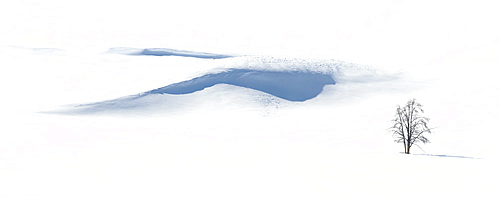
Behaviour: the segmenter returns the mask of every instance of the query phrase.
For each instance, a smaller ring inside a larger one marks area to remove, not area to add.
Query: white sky
[[[395,0],[373,1],[281,1],[260,0],[239,2],[223,0],[207,1],[192,0],[184,1],[116,1],[112,0],[75,2],[56,0],[47,1],[14,1],[3,4],[1,10],[0,45],[54,48],[161,47],[225,53],[254,54],[268,54],[302,56],[321,56],[371,64],[399,64],[414,60],[427,60],[460,50],[495,45],[499,44],[500,29],[495,22],[499,17],[494,1],[399,1]]]

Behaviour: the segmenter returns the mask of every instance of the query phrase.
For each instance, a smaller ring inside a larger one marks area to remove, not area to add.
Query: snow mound
[[[128,48],[112,48],[107,52],[114,53],[130,55],[134,55],[155,56],[172,56],[187,57],[205,59],[220,59],[233,57],[229,55],[200,52],[181,50],[172,49],[166,48],[148,48],[144,49]]]
[[[122,85],[114,85],[110,88],[122,91],[115,96],[106,96],[102,98],[90,100],[85,104],[74,105],[74,103],[54,113],[76,114],[119,113],[127,114],[132,113],[159,114],[183,111],[188,112],[210,110],[210,108],[218,108],[230,112],[242,110],[253,112],[259,112],[274,108],[285,108],[292,105],[297,106],[302,103],[314,99],[323,93],[327,97],[332,97],[332,93],[338,94],[328,86],[338,85],[342,87],[349,83],[357,85],[361,83],[374,83],[388,79],[393,79],[393,76],[372,67],[334,60],[310,59],[263,56],[236,56],[231,58],[215,60],[194,58],[178,59],[170,58],[162,59],[161,67],[142,75],[155,74],[152,78],[156,81],[145,84],[140,83],[147,82],[141,78],[128,82],[129,78],[121,81]],[[140,48],[113,48],[110,52],[128,55],[138,54]],[[141,64],[144,60],[140,59],[131,68],[137,64]],[[127,57],[132,61],[137,58]],[[141,69],[136,69],[138,73]]]

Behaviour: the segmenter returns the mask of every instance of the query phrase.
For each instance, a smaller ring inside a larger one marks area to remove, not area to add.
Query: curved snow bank
[[[157,56],[173,56],[188,57],[206,59],[220,59],[232,57],[233,56],[228,55],[208,53],[202,52],[189,51],[172,49],[164,48],[149,48],[145,49],[125,48],[113,48],[109,50],[109,52],[114,53],[130,55],[134,55]]]
[[[265,56],[239,56],[226,59],[216,60],[193,60],[197,63],[189,63],[194,59],[162,59],[161,67],[154,72],[148,72],[160,76],[151,76],[156,80],[154,84],[148,84],[143,87],[119,95],[123,98],[110,99],[103,101],[73,106],[57,113],[85,114],[94,113],[126,113],[133,112],[160,113],[186,110],[197,111],[200,106],[204,111],[208,108],[231,109],[244,109],[250,111],[260,111],[275,106],[278,101],[280,106],[307,101],[313,99],[323,93],[324,86],[340,84],[345,88],[346,84],[353,84],[357,86],[364,83],[371,83],[388,79],[393,77],[376,69],[365,66],[333,60],[306,59]],[[140,49],[123,48],[125,49],[114,49],[116,53],[129,55]],[[117,87],[121,90],[130,86],[139,84],[134,82],[126,83]],[[323,97],[332,97],[330,93],[338,94],[328,88],[328,93]],[[160,84],[167,80],[167,84]],[[162,87],[157,88],[159,83]],[[126,96],[132,94],[137,95]]]
[[[323,90],[324,86],[336,84],[331,75],[311,72],[299,72],[273,71],[238,69],[229,69],[223,72],[206,74],[192,79],[176,83],[160,88],[134,95],[106,101],[80,105],[58,113],[82,114],[116,112],[128,110],[145,111],[157,110],[166,111],[175,111],[180,108],[190,107],[191,108],[196,108],[200,100],[208,101],[213,107],[222,108],[228,105],[236,105],[243,104],[251,107],[255,104],[262,104],[267,108],[269,101],[279,103],[280,98],[286,100],[294,102],[301,102],[317,97]]]
[[[215,85],[218,84],[228,84],[252,89],[264,92],[289,101],[305,101],[313,98],[320,94],[324,86],[330,84],[335,84],[335,82],[330,75],[316,73],[296,72],[265,71],[257,70],[231,69],[231,70],[215,74],[209,74],[186,81],[173,84],[157,89],[145,93],[145,95],[150,94],[186,94],[196,92]]]

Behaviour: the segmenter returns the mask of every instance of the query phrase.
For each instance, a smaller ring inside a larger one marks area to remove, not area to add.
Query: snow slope
[[[498,117],[498,87],[487,68],[476,68],[474,73],[462,68],[450,72],[441,68],[403,69],[388,69],[351,64],[340,61],[251,56],[212,60],[188,57],[141,57],[111,54],[78,54],[66,51],[39,51],[26,48],[3,48],[2,53],[7,56],[11,68],[2,70],[2,90],[10,95],[3,100],[2,111],[6,119],[2,130],[1,155],[2,198],[8,200],[110,200],[168,199],[183,200],[218,199],[223,200],[277,200],[385,199],[394,200],[406,198],[403,173],[413,172],[412,189],[428,193],[414,195],[411,200],[434,198],[496,198],[496,185],[485,185],[498,179],[497,150],[491,132]],[[432,144],[412,148],[413,155],[401,155],[401,144],[395,144],[386,130],[396,105],[414,97],[421,101],[435,131],[430,137]],[[252,85],[264,83],[295,90],[296,85],[322,88],[316,96],[304,101],[273,95],[274,91]],[[294,81],[286,85],[275,82],[281,75]],[[65,105],[65,115],[39,112],[53,111]],[[42,62],[45,68],[32,68]],[[474,81],[462,82],[467,78]]]
[[[0,200],[26,201],[30,200],[75,201],[100,200],[439,200],[498,200],[499,160],[497,127],[499,116],[500,88],[497,78],[499,44],[496,7],[487,1],[464,2],[348,1],[279,2],[275,1],[229,2],[225,1],[180,1],[163,6],[155,1],[128,2],[112,0],[77,4],[68,1],[50,0],[43,3],[27,0],[9,2],[0,7],[0,90],[3,95],[0,101]],[[429,137],[432,143],[412,148],[412,155],[400,154],[403,145],[395,143],[387,131],[397,106],[414,97],[423,104],[433,132]]]

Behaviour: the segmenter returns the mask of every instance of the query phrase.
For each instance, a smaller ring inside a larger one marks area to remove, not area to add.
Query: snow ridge
[[[184,50],[180,50],[165,48],[148,48],[144,49],[128,48],[112,48],[107,52],[113,53],[129,55],[155,56],[172,56],[187,57],[203,59],[220,59],[234,57],[230,55],[218,54],[217,54],[202,52],[188,51]]]

